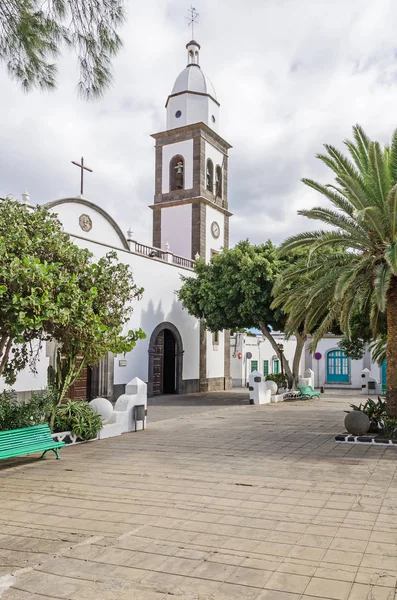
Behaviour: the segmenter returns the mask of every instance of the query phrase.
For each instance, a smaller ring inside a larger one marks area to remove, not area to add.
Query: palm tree
[[[309,179],[302,179],[304,183],[322,194],[332,203],[333,208],[317,207],[310,210],[300,210],[299,214],[321,221],[331,228],[294,235],[285,241],[280,250],[282,254],[301,247],[309,247],[309,260],[299,265],[285,276],[293,279],[302,278],[302,286],[295,287],[293,296],[288,301],[291,322],[305,314],[306,323],[317,324],[315,339],[319,339],[337,320],[348,335],[351,316],[359,311],[365,311],[369,314],[374,340],[379,336],[382,320],[386,316],[388,338],[387,347],[387,384],[386,401],[388,416],[397,417],[397,129],[393,135],[391,145],[382,149],[379,143],[371,141],[359,125],[352,128],[354,141],[345,140],[350,157],[348,158],[335,148],[325,144],[326,153],[317,155],[335,174],[335,184],[323,185]],[[337,252],[327,252],[332,248]]]

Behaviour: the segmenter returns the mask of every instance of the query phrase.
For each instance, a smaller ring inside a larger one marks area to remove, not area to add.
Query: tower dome
[[[194,39],[186,45],[188,56],[188,63],[186,67],[178,76],[166,103],[167,113],[167,129],[171,129],[199,122],[203,122],[217,132],[218,121],[219,105],[216,96],[214,86],[202,70],[199,63],[199,56],[200,46]]]

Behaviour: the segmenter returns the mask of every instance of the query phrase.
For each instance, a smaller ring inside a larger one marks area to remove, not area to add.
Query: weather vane
[[[189,21],[188,25],[192,27],[192,39],[194,39],[194,24],[198,24],[199,20],[199,12],[198,14],[196,10],[191,4],[190,9],[186,9],[189,14],[189,16],[185,18]]]

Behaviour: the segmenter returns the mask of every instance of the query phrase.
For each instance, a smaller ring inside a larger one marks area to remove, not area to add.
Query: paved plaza
[[[145,432],[64,448],[60,462],[49,456],[43,461],[26,458],[0,462],[0,596],[2,600],[42,600],[68,598],[78,600],[307,600],[312,599],[357,600],[394,600],[397,574],[397,448],[344,445],[334,443],[334,435],[343,431],[343,410],[352,399],[329,395],[319,400],[250,407],[245,394],[209,396],[191,407],[164,399],[148,407],[155,417]]]

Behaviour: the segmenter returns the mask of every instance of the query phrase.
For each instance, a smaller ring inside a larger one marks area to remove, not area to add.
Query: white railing
[[[170,263],[192,270],[194,269],[194,260],[193,260],[175,255],[171,252],[162,250],[158,248],[148,246],[137,242],[132,240],[127,240],[130,248],[131,252],[142,255],[159,260]]]

